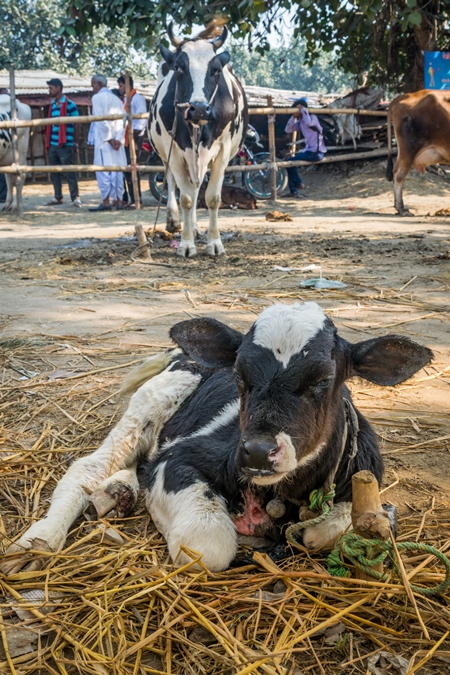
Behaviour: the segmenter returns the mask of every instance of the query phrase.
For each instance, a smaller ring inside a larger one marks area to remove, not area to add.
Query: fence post
[[[272,165],[270,173],[271,197],[272,201],[276,201],[277,197],[276,175],[277,171],[275,167],[276,161],[275,125],[275,114],[268,114],[268,133],[269,141],[270,161]],[[268,107],[273,108],[273,101],[272,96],[268,95],[267,98]]]
[[[141,202],[139,192],[139,185],[136,167],[137,162],[136,157],[136,152],[132,123],[131,119],[127,124],[128,142],[130,151],[131,167],[131,175],[136,207],[139,211],[141,208]],[[126,98],[128,111],[127,111],[131,116],[130,81],[128,71],[125,71]]]
[[[11,120],[17,120],[17,111],[15,89],[15,72],[13,67],[9,68],[10,82],[10,91],[11,113]],[[18,216],[23,217],[23,209],[22,188],[23,184],[21,172],[18,172],[15,180],[17,207]],[[14,163],[20,166],[20,161],[18,145],[18,136],[17,127],[12,127],[12,144],[14,160]]]

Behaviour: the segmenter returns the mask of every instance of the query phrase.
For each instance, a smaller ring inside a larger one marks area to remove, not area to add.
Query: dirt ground
[[[0,353],[3,371],[0,386],[0,421],[7,412],[6,394],[13,384],[22,395],[16,425],[21,440],[12,441],[12,423],[3,434],[4,448],[39,448],[47,424],[55,420],[57,443],[63,436],[72,449],[63,462],[79,450],[93,450],[121,412],[116,390],[130,363],[169,344],[168,330],[175,321],[208,314],[240,330],[247,330],[262,308],[273,302],[316,301],[330,314],[343,337],[354,342],[390,333],[401,333],[434,349],[435,360],[404,385],[382,388],[357,379],[350,384],[357,405],[376,427],[386,465],[383,500],[397,505],[400,517],[400,539],[408,539],[411,519],[422,518],[418,540],[447,547],[450,480],[450,352],[449,337],[450,239],[450,183],[443,177],[429,173],[407,177],[405,199],[415,216],[402,218],[394,214],[392,185],[384,180],[384,162],[365,163],[317,168],[303,173],[306,189],[299,200],[283,199],[274,204],[259,202],[257,211],[220,211],[220,223],[227,255],[214,260],[206,256],[201,242],[197,259],[183,260],[176,255],[176,242],[156,236],[150,265],[137,256],[134,226],[139,223],[152,233],[157,207],[149,192],[145,192],[143,212],[90,213],[87,208],[100,202],[95,182],[81,182],[82,209],[73,208],[66,194],[66,205],[46,208],[45,203],[52,195],[51,185],[27,184],[24,189],[24,218],[0,213]],[[66,407],[61,397],[52,406],[48,391],[39,399],[39,382],[75,378],[66,402],[76,396],[78,409]],[[302,281],[319,276],[346,283],[345,289],[315,290],[300,286]],[[5,518],[3,532],[7,539],[24,530],[23,512],[20,517]],[[275,209],[292,215],[292,222],[267,222],[266,213]],[[47,508],[35,496],[25,512],[33,520]],[[86,374],[98,389],[92,407],[87,380],[76,380]],[[53,487],[56,476],[48,471],[39,490]],[[207,211],[199,211],[200,232],[207,228]],[[275,269],[307,267],[313,264],[321,268],[309,271]],[[88,432],[85,425],[94,413],[96,427]],[[164,230],[164,208],[156,230]],[[434,215],[448,208],[448,216]],[[77,382],[85,382],[84,388],[76,390]]]

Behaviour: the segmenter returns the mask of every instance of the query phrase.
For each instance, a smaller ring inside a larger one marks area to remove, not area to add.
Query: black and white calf
[[[0,166],[11,166],[14,162],[14,158],[12,144],[12,129],[0,129]],[[21,166],[26,165],[30,131],[30,128],[18,128],[18,140],[19,162]],[[3,207],[4,211],[12,211],[17,210],[17,202],[13,190],[16,178],[14,174],[5,174],[7,186],[7,195],[5,203]],[[11,100],[9,94],[0,94],[0,121],[11,121]],[[16,100],[17,114],[19,120],[32,120],[31,107]],[[22,184],[25,179],[25,174],[21,175]]]
[[[331,478],[336,485],[335,508],[329,519],[304,531],[303,544],[312,548],[326,547],[350,526],[351,475],[366,468],[382,480],[382,462],[374,432],[367,420],[349,402],[351,397],[344,381],[356,375],[381,385],[394,385],[410,377],[432,359],[431,351],[405,337],[392,335],[353,344],[338,336],[335,326],[316,303],[277,305],[265,309],[245,336],[213,319],[199,318],[174,325],[170,335],[180,348],[150,359],[131,375],[132,385],[138,386],[121,421],[96,452],[75,462],[61,480],[54,493],[47,517],[36,523],[11,547],[12,552],[42,545],[42,540],[54,551],[63,546],[70,525],[91,501],[95,504],[105,497],[121,514],[133,506],[138,492],[136,462],[144,463],[147,508],[155,524],[166,540],[172,560],[179,566],[190,559],[184,548],[200,553],[204,564],[213,571],[226,569],[235,556],[239,534],[277,539],[284,523],[298,520],[299,507],[306,504],[311,490],[322,486]],[[278,518],[266,507],[274,498],[284,506]],[[350,406],[358,422],[350,429],[345,410]]]
[[[213,256],[225,253],[218,227],[218,211],[221,201],[221,191],[225,169],[242,144],[247,127],[248,118],[247,103],[243,89],[228,64],[230,57],[228,52],[217,53],[228,35],[225,27],[222,35],[210,41],[205,39],[180,40],[174,37],[171,25],[168,32],[172,43],[176,48],[175,53],[161,45],[160,50],[168,69],[157,89],[150,108],[149,133],[154,147],[168,168],[167,176],[169,196],[167,207],[167,229],[172,232],[178,230],[179,220],[175,189],[178,185],[183,216],[183,227],[178,255],[189,257],[196,255],[195,237],[197,232],[196,215],[196,205],[199,190],[207,171],[211,173],[205,197],[209,213],[209,223],[206,252]]]

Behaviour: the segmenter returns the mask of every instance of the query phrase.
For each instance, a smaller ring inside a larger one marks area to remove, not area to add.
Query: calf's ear
[[[217,368],[234,365],[236,354],[244,336],[239,332],[214,319],[208,318],[199,318],[178,323],[170,329],[170,336],[183,350],[187,355],[201,365],[208,368]]]
[[[351,345],[352,375],[356,375],[379,385],[391,386],[405,381],[427,364],[434,357],[431,350],[413,341],[406,337],[394,335],[389,335]]]

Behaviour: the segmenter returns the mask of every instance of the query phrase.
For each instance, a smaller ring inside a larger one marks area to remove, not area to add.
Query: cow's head
[[[168,34],[172,43],[176,48],[175,52],[170,51],[164,45],[160,45],[160,52],[167,65],[174,70],[177,82],[177,90],[176,103],[181,104],[190,104],[183,111],[185,118],[193,124],[205,124],[214,117],[213,104],[223,67],[231,60],[228,52],[216,53],[226,40],[228,29],[224,27],[222,34],[211,40],[200,39],[186,40],[182,41],[174,36],[172,23],[168,28]]]
[[[234,365],[240,400],[241,438],[236,457],[239,470],[258,485],[277,483],[299,467],[310,463],[330,438],[338,410],[342,408],[342,386],[346,379],[356,375],[377,384],[391,386],[405,381],[430,361],[433,352],[405,337],[391,335],[353,344],[338,336],[336,327],[315,302],[290,305],[276,305],[265,309],[245,336],[213,319],[202,318],[180,323],[173,327],[171,336],[191,358],[210,369]]]

